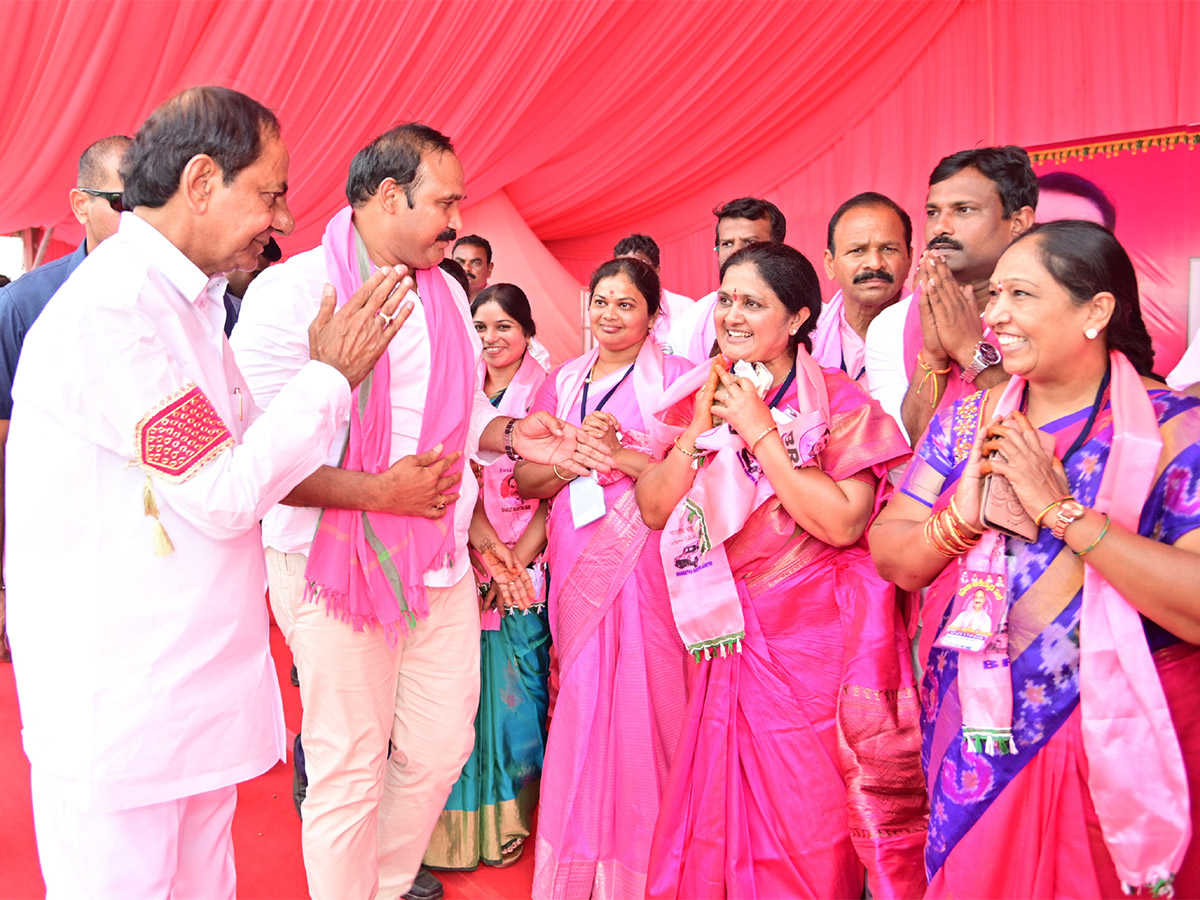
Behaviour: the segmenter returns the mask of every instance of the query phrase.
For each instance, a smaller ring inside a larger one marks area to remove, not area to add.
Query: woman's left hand
[[[588,415],[581,424],[582,431],[601,440],[613,455],[622,448],[618,435],[620,431],[620,424],[616,417],[610,413],[602,411],[596,411]]]
[[[712,413],[728,422],[746,442],[751,441],[765,430],[770,429],[775,423],[768,406],[758,395],[756,387],[750,379],[733,375],[718,363],[714,366],[721,382],[712,404]]]
[[[1031,518],[1038,516],[1047,506],[1072,493],[1061,461],[1041,447],[1036,429],[1021,411],[1014,411],[1009,419],[997,422],[988,427],[982,450],[984,457],[980,464],[980,472],[984,475],[995,473],[1008,479],[1022,505]],[[997,449],[1005,459],[993,458],[989,455]]]
[[[506,545],[496,541],[487,541],[478,548],[479,555],[492,578],[492,587],[497,592],[499,604],[504,607],[516,607],[527,610],[534,600],[534,590],[528,570],[522,565],[513,550]]]

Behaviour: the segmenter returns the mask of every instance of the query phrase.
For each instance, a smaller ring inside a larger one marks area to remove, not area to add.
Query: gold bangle
[[[981,538],[981,534],[974,536],[962,532],[954,521],[948,509],[943,509],[938,514],[935,528],[941,531],[950,546],[961,552],[965,552],[977,544]]]
[[[1069,494],[1054,501],[1045,507],[1035,518],[1035,525],[1039,528],[1043,527],[1042,524],[1044,518],[1053,508],[1071,498]]]
[[[552,469],[555,475],[561,480],[565,482],[570,482],[574,480],[579,476],[566,477],[561,474],[557,468],[557,464],[552,464]]]
[[[683,447],[679,442],[679,438],[677,437],[674,442],[673,447],[681,453],[695,460],[704,456],[705,452],[698,449],[688,450]]]
[[[935,516],[931,516],[926,522],[924,528],[924,535],[927,545],[940,554],[948,558],[956,558],[959,554],[948,549],[938,541],[933,533],[932,528]]]
[[[1084,550],[1076,552],[1075,555],[1080,558],[1092,551],[1106,534],[1109,528],[1111,520],[1110,515],[1105,512],[1105,522],[1098,536]]]
[[[767,435],[774,431],[778,431],[778,424],[776,423],[763,431],[750,443],[749,448],[750,453],[754,454],[757,446]]]
[[[961,530],[968,532],[969,534],[981,536],[985,531],[976,529],[967,522],[958,509],[953,496],[948,506],[951,515],[956,525],[961,526]]]

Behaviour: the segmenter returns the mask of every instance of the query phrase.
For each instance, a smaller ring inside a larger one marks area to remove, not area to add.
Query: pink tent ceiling
[[[547,320],[547,341],[560,357],[577,347],[578,283],[631,230],[650,232],[663,247],[665,284],[697,296],[715,284],[711,207],[747,193],[772,198],[789,217],[789,241],[816,260],[823,247],[826,219],[839,202],[859,190],[882,190],[914,213],[922,208],[927,174],[940,156],[988,142],[1033,145],[1200,121],[1200,4],[1185,1],[1049,2],[942,0],[895,2],[619,2],[615,0],[404,2],[62,0],[4,0],[5,52],[0,58],[0,232],[56,224],[58,234],[77,241],[65,202],[78,154],[92,139],[133,130],[149,110],[172,92],[195,83],[221,83],[246,91],[278,111],[292,155],[292,204],[300,223],[283,248],[291,253],[317,243],[324,221],[340,206],[347,163],[358,146],[399,120],[418,118],[453,136],[468,174],[467,229],[476,203],[480,222],[512,230],[502,238],[528,266],[542,267],[539,318]],[[519,281],[516,263],[501,259],[498,272]]]

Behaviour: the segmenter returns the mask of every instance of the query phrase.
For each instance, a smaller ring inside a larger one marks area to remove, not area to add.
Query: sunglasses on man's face
[[[122,192],[104,191],[95,189],[79,188],[79,190],[94,197],[102,198],[107,201],[111,208],[118,213],[125,211],[122,198]]]

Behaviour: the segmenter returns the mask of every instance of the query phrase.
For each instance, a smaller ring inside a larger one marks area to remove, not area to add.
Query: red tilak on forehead
[[[733,301],[737,301],[739,295],[737,290],[736,287],[733,291]]]

